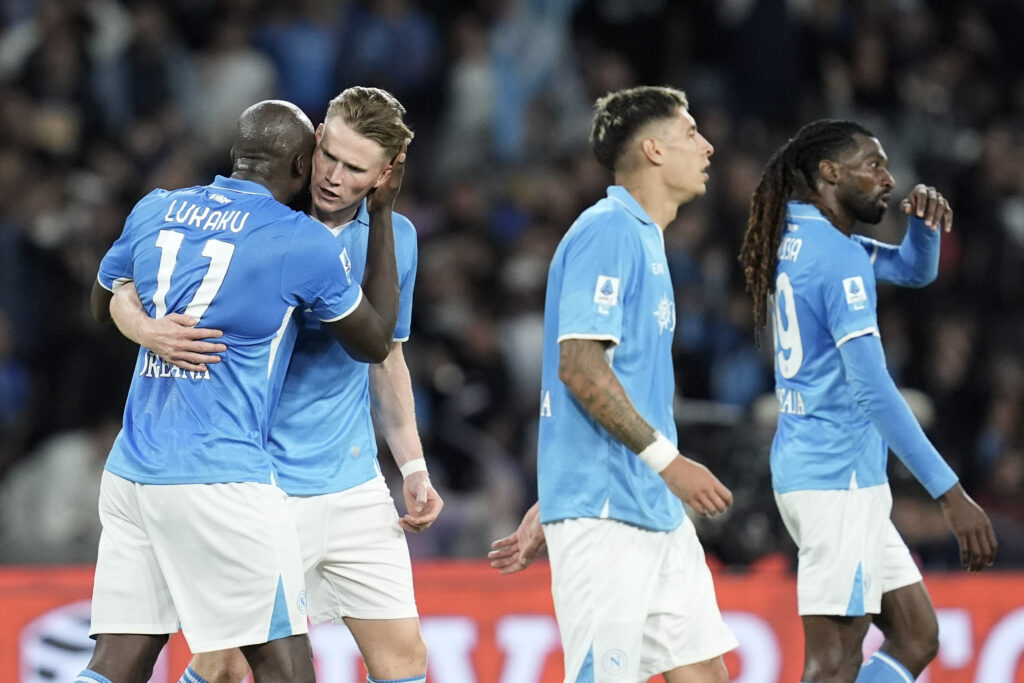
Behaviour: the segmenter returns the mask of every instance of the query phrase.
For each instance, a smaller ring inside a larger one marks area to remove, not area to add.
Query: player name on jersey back
[[[237,210],[224,211],[182,200],[174,199],[170,204],[163,218],[163,222],[189,227],[195,227],[205,231],[225,231],[229,230],[235,234],[242,231],[252,212],[244,212]],[[222,199],[222,203],[228,203],[232,201],[220,195],[213,194],[209,197],[216,202],[219,195]]]

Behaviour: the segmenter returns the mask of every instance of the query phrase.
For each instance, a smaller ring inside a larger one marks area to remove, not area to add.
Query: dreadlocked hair
[[[854,134],[875,136],[856,122],[837,120],[819,120],[805,126],[792,138],[772,155],[764,169],[759,183],[752,196],[750,214],[739,257],[744,274],[747,291],[752,295],[756,342],[760,346],[762,329],[766,326],[769,295],[774,292],[778,249],[785,223],[787,202],[791,199],[810,200],[815,196],[819,162],[824,159],[833,159],[855,143]]]

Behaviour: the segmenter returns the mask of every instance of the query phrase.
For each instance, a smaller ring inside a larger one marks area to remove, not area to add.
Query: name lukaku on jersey
[[[185,379],[198,380],[211,380],[210,373],[208,367],[204,372],[183,370],[166,362],[152,351],[147,351],[140,374],[141,377]]]
[[[188,227],[193,226],[205,231],[222,231],[229,230],[237,234],[243,229],[249,217],[251,212],[242,212],[237,210],[225,211],[204,206],[181,200],[173,200],[162,221]]]

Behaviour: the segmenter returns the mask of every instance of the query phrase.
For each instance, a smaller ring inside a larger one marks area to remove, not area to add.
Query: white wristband
[[[400,467],[400,471],[404,479],[416,472],[427,472],[427,466],[424,458],[417,458],[409,461]]]
[[[658,431],[655,431],[655,440],[637,455],[641,460],[656,473],[660,474],[666,467],[674,461],[678,454],[678,448]]]

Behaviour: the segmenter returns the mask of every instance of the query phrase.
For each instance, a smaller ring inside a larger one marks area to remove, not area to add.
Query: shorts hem
[[[99,635],[173,635],[179,630],[176,622],[172,628],[150,625],[130,624],[116,623],[114,624],[101,624],[90,626],[89,633],[89,637],[94,639]]]
[[[393,620],[419,617],[418,610],[414,607],[384,610],[369,610],[365,611],[359,610],[340,614],[336,611],[325,611],[309,617],[310,623],[314,625],[327,622],[338,624],[344,623],[344,618],[349,618],[371,620]]]
[[[880,614],[880,602],[875,605],[866,605],[864,613],[859,615],[848,613],[848,605],[839,606],[837,605],[812,605],[805,607],[798,607],[798,616],[832,616],[851,617]]]
[[[286,635],[282,635],[276,638],[268,639],[266,635],[249,634],[242,636],[206,642],[198,642],[190,641],[186,636],[186,642],[191,652],[195,654],[199,653],[212,652],[239,648],[252,645],[259,645],[279,639],[299,635],[306,635],[308,630],[298,630]]]
[[[899,579],[891,586],[884,586],[882,595],[893,591],[923,582],[923,576],[918,575],[917,577],[906,576]]]
[[[654,664],[648,667],[641,667],[640,676],[650,678],[681,667],[698,663],[721,656],[737,648],[739,644],[733,635],[727,639],[723,639],[705,648],[688,653],[681,653],[670,660],[664,660],[660,663]]]

